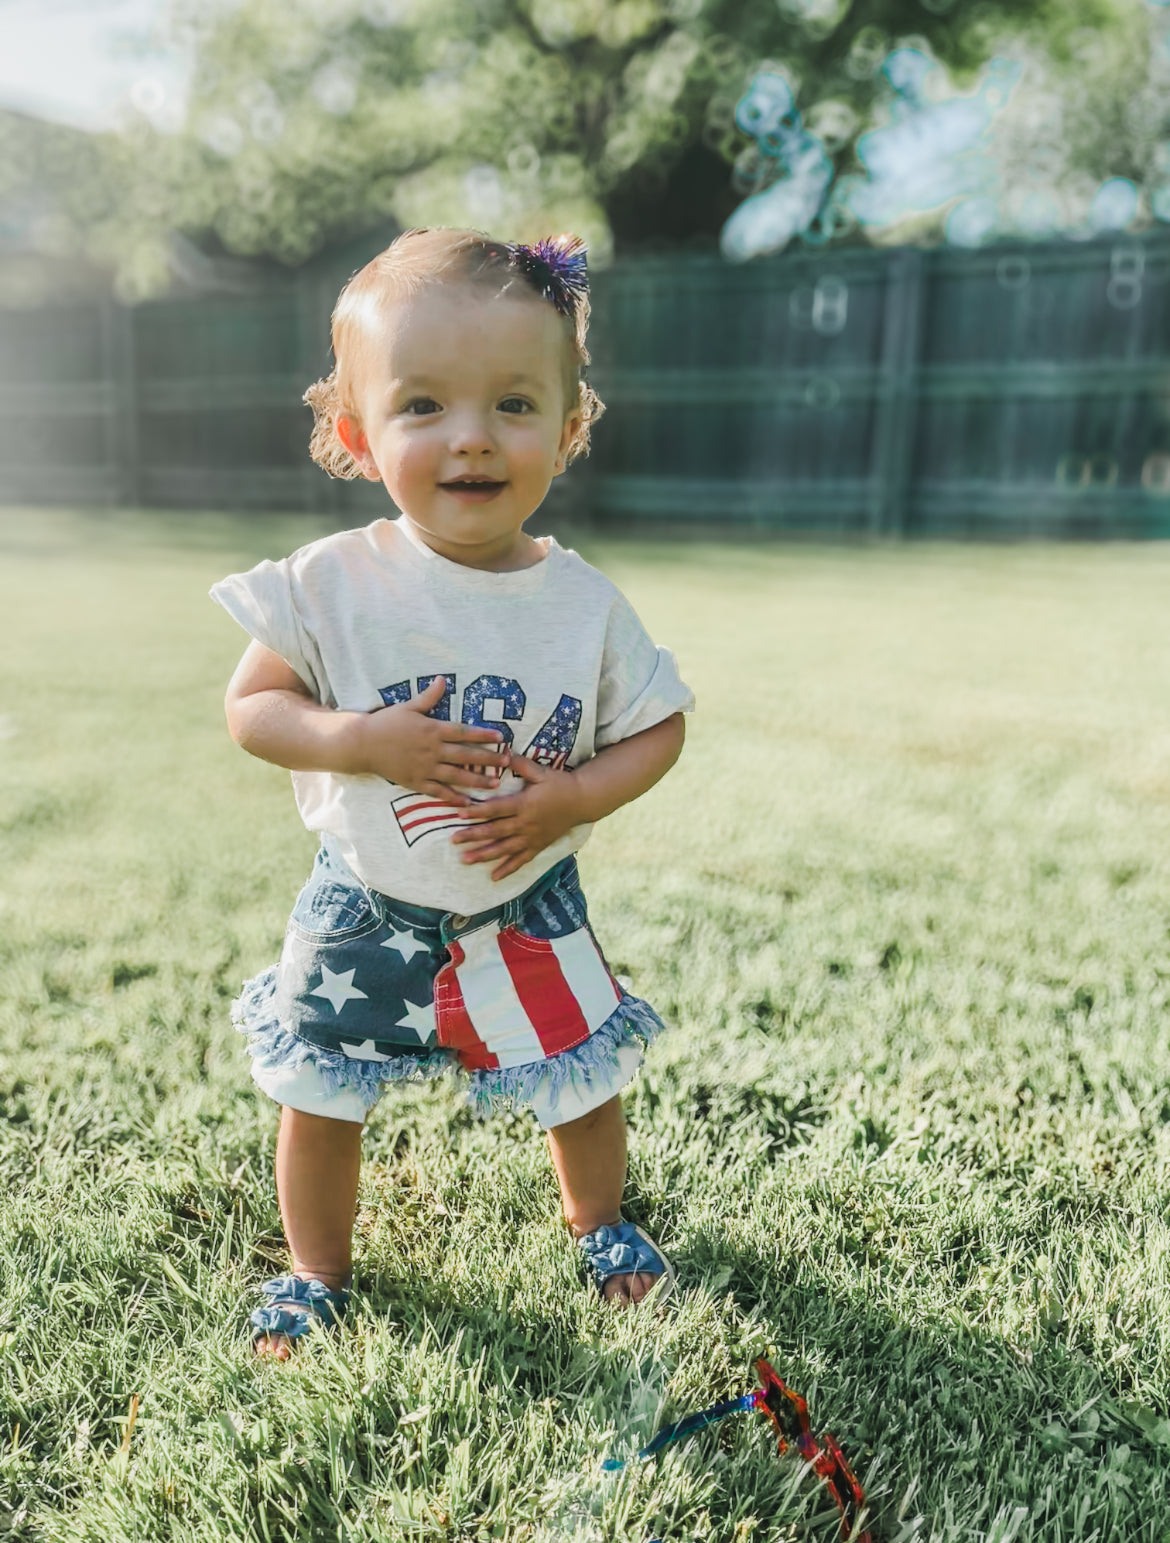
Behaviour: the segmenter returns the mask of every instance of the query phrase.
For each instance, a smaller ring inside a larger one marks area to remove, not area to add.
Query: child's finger
[[[508,855],[513,855],[527,844],[513,837],[503,840],[464,846],[461,851],[461,859],[466,862],[482,862]]]
[[[472,805],[472,800],[452,786],[433,780],[421,782],[416,791],[438,798],[449,804],[461,807]]]
[[[509,768],[513,774],[528,784],[535,784],[544,780],[548,774],[547,769],[539,765],[523,754],[510,757]]]
[[[463,847],[460,853],[461,861],[469,863],[477,863],[503,855],[507,849],[507,843],[492,842]]]
[[[469,771],[450,763],[439,763],[445,780],[453,786],[473,788],[495,789],[498,785],[497,776]]]
[[[501,821],[515,819],[521,813],[516,798],[510,795],[503,797],[477,802],[474,818],[477,824],[485,825],[497,824]]]
[[[493,869],[490,876],[493,882],[498,882],[523,867],[533,854],[523,852],[500,864],[497,868]]]
[[[434,677],[429,686],[403,705],[414,711],[425,715],[441,701],[447,690],[447,683],[443,675],[439,674]]]
[[[440,746],[440,754],[444,759],[463,764],[483,763],[485,757],[503,760],[508,755],[508,749],[501,740],[483,741],[482,739],[471,741],[453,739],[444,734]]]
[[[517,812],[511,799],[502,798],[477,803],[474,815],[471,817],[475,825],[483,828],[478,834],[467,836],[471,840],[483,840],[503,833],[502,822],[515,822]],[[509,828],[515,827],[510,823]],[[498,807],[506,805],[510,807]]]
[[[494,742],[503,748],[503,737],[498,730],[453,723],[444,725],[444,739],[453,742],[480,743]]]

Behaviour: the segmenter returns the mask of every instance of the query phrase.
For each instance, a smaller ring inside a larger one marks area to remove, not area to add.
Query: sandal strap
[[[253,1311],[249,1319],[255,1330],[253,1338],[278,1334],[292,1339],[310,1333],[315,1319],[332,1328],[344,1318],[350,1294],[347,1288],[336,1292],[317,1279],[303,1279],[294,1275],[287,1275],[264,1282],[260,1289],[270,1303]]]
[[[635,1225],[620,1220],[617,1225],[604,1225],[577,1240],[599,1283],[603,1284],[612,1275],[637,1272],[660,1275],[666,1271],[665,1260],[649,1241],[640,1235]]]

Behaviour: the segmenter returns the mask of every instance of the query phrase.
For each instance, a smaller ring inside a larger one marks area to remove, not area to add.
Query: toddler
[[[332,316],[335,371],[305,394],[316,415],[310,453],[331,475],[383,482],[399,516],[329,536],[213,585],[211,595],[252,637],[226,692],[231,738],[250,753],[290,770],[299,813],[321,840],[311,875],[294,904],[279,962],[245,984],[232,1019],[249,1038],[253,1080],[281,1107],[275,1176],[292,1271],[261,1287],[267,1302],[250,1315],[256,1351],[287,1359],[292,1340],[345,1314],[363,1125],[386,1082],[465,1072],[476,1111],[527,1104],[546,1131],[567,1221],[605,1298],[627,1303],[672,1291],[675,1272],[656,1242],[619,1214],[626,1173],[626,1133],[620,1097],[662,1021],[614,980],[590,928],[574,857],[595,821],[650,789],[677,760],[692,699],[668,650],[656,647],[617,588],[573,552],[523,529],[557,475],[586,448],[602,403],[581,377],[589,306],[583,243],[568,235],[527,247],[456,229],[407,231],[347,283]]]

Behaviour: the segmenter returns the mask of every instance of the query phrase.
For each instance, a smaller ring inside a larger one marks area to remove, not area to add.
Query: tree
[[[211,250],[271,257],[294,267],[327,245],[393,218],[402,223],[472,223],[513,238],[573,227],[588,237],[595,261],[650,240],[698,240],[711,245],[745,190],[732,185],[732,167],[750,143],[733,122],[735,104],[757,68],[771,60],[795,84],[799,109],[823,137],[837,172],[859,171],[856,146],[889,89],[878,67],[895,42],[919,48],[943,62],[955,86],[971,85],[996,47],[1010,46],[1063,89],[1091,53],[1112,60],[1101,76],[1096,122],[1111,113],[1124,166],[1102,166],[1102,138],[1081,130],[1071,136],[1085,175],[1145,175],[1161,128],[1159,98],[1139,125],[1116,76],[1141,65],[1153,22],[1140,0],[781,0],[217,0],[174,0],[173,27],[196,61],[189,108],[178,132],[165,132],[141,114],[102,140],[99,167],[66,200],[92,252],[117,265],[125,293],[146,294],[166,284],[166,233],[181,229]]]

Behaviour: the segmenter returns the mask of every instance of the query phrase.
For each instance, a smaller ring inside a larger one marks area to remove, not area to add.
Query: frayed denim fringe
[[[618,1048],[630,1044],[649,1045],[666,1027],[651,1007],[643,1000],[625,993],[613,1013],[584,1043],[545,1060],[513,1068],[472,1072],[468,1103],[482,1119],[499,1109],[529,1102],[541,1086],[548,1087],[550,1107],[556,1109],[562,1087],[593,1087],[595,1073],[618,1071]]]
[[[247,982],[230,1009],[234,1028],[249,1037],[248,1052],[262,1066],[295,1070],[307,1061],[316,1066],[328,1091],[354,1090],[370,1109],[376,1103],[386,1082],[423,1082],[447,1075],[454,1078],[461,1069],[453,1051],[443,1048],[421,1056],[404,1056],[377,1062],[358,1060],[311,1044],[282,1029],[275,1012],[276,964]],[[618,1049],[628,1044],[650,1045],[666,1027],[647,1002],[626,993],[605,1023],[581,1044],[546,1060],[506,1069],[478,1070],[469,1074],[468,1105],[483,1120],[498,1110],[529,1102],[540,1088],[548,1088],[551,1107],[556,1108],[563,1086],[591,1088],[597,1075],[618,1070]]]
[[[387,1081],[423,1082],[452,1072],[452,1055],[443,1049],[423,1056],[404,1056],[381,1062],[364,1061],[308,1043],[282,1028],[275,1010],[277,968],[276,964],[247,982],[231,1007],[232,1024],[240,1032],[250,1036],[247,1050],[260,1066],[296,1070],[308,1061],[317,1069],[328,1092],[355,1091],[369,1109],[377,1102]]]

